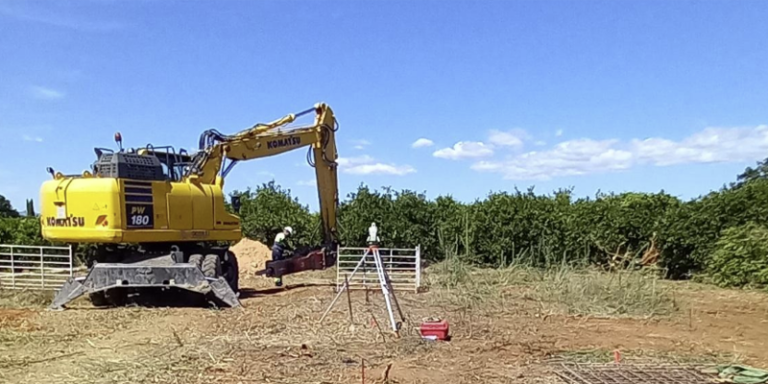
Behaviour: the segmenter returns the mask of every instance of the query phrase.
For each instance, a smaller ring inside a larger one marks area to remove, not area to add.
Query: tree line
[[[669,279],[685,279],[700,275],[721,286],[768,286],[768,206],[768,158],[755,168],[749,167],[736,177],[736,181],[695,199],[684,201],[663,191],[656,193],[598,193],[593,197],[575,198],[570,189],[561,189],[549,194],[538,194],[533,189],[495,192],[469,203],[462,203],[448,195],[429,200],[424,193],[411,190],[395,190],[386,187],[376,191],[363,184],[340,203],[338,224],[341,246],[364,246],[369,224],[376,221],[384,247],[421,247],[426,260],[440,261],[452,256],[481,267],[498,267],[520,262],[538,268],[562,263],[609,266],[619,264],[641,266],[644,261],[660,267]],[[240,197],[243,232],[247,236],[270,245],[273,236],[285,225],[294,226],[298,243],[313,244],[320,241],[319,217],[291,195],[291,191],[271,182],[252,189],[232,192]]]
[[[622,262],[637,265],[650,260],[665,271],[667,278],[678,279],[702,276],[717,284],[725,286],[768,286],[768,165],[767,159],[754,168],[747,168],[733,183],[694,199],[684,201],[663,191],[656,193],[598,193],[594,197],[574,198],[572,190],[562,189],[549,194],[536,193],[534,189],[493,192],[470,203],[459,202],[450,195],[429,199],[423,193],[411,190],[373,189],[363,184],[339,203],[338,227],[342,246],[364,246],[370,222],[376,222],[384,247],[421,247],[425,259],[436,262],[452,257],[477,266],[496,267],[519,263],[541,268],[562,263],[607,266]],[[277,232],[287,225],[293,226],[296,234],[295,243],[305,245],[317,244],[320,240],[319,217],[284,188],[272,181],[253,188],[230,193],[240,197],[240,213],[244,235],[269,245]],[[37,219],[9,215],[0,203],[0,243],[42,244]]]

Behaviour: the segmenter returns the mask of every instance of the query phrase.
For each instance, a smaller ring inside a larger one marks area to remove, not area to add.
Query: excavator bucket
[[[316,270],[323,270],[335,265],[336,259],[335,253],[321,249],[311,251],[303,255],[297,255],[283,260],[273,261],[268,261],[265,266],[265,269],[256,273],[256,275],[262,275],[268,277],[279,277],[305,271]]]
[[[97,263],[88,273],[85,277],[72,277],[64,284],[55,297],[49,309],[59,310],[63,309],[65,305],[83,295],[102,292],[113,289],[148,288],[178,288],[212,297],[230,307],[239,307],[240,303],[237,295],[223,277],[213,278],[205,277],[202,272],[196,265],[189,263],[180,263],[167,265],[128,264],[108,263]]]

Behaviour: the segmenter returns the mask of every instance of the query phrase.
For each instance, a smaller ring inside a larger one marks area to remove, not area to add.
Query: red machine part
[[[322,249],[312,251],[304,255],[298,255],[283,260],[275,261],[268,261],[265,266],[265,269],[256,273],[256,275],[264,275],[268,277],[280,277],[304,271],[317,270],[322,270],[335,265],[336,259],[335,254]]]
[[[447,340],[449,336],[449,323],[445,320],[429,320],[422,323],[420,327],[420,331],[422,338],[432,339],[437,340]]]

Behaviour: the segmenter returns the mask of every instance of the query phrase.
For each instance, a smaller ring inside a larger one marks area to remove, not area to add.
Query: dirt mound
[[[240,273],[242,275],[246,274],[251,275],[258,271],[263,270],[267,261],[271,260],[271,249],[259,241],[255,241],[244,237],[243,239],[229,249],[236,255],[238,261]]]

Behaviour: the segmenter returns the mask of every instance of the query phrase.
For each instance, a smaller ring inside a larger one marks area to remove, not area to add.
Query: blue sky
[[[666,191],[687,200],[733,181],[737,173],[768,155],[768,23],[768,1],[354,1],[331,2],[311,1],[0,1],[0,151],[0,192],[22,210],[25,198],[36,198],[48,165],[67,173],[81,172],[94,161],[93,146],[113,147],[112,134],[120,130],[126,146],[165,145],[195,149],[200,132],[212,128],[229,133],[325,102],[333,107],[339,120],[340,188],[344,196],[360,184],[426,191],[431,198],[445,193],[467,202],[491,192],[533,186],[542,193],[572,186],[579,197],[600,191]],[[226,190],[241,189],[274,179],[315,209],[317,205],[312,169],[305,162],[304,148],[281,156],[240,164],[229,174]]]

